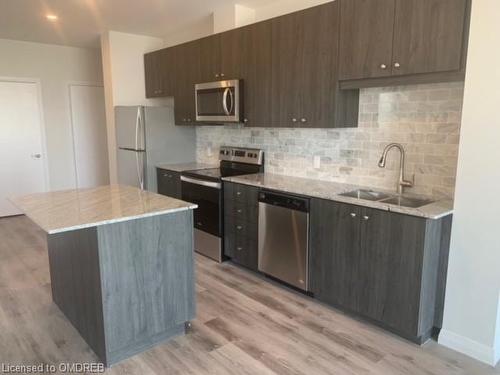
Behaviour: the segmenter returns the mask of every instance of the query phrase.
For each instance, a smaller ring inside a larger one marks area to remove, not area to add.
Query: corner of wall
[[[498,301],[497,314],[496,327],[495,331],[494,346],[494,361],[493,365],[495,366],[500,363],[500,291],[499,294]]]
[[[442,329],[439,335],[438,343],[444,346],[492,366],[495,366],[498,361],[494,359],[497,354],[494,347],[490,347],[466,337],[445,329]]]
[[[101,36],[101,47],[102,65],[105,100],[105,108],[106,122],[108,146],[108,153],[109,169],[110,183],[113,184],[117,183],[117,164],[116,155],[114,151],[116,146],[115,143],[115,129],[114,114],[113,97],[112,74],[111,56],[110,47],[110,32],[106,31]]]

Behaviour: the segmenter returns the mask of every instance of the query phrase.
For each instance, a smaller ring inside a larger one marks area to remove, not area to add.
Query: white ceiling
[[[161,37],[203,20],[219,7],[234,3],[252,7],[257,7],[272,2],[272,0],[0,0],[0,38],[20,40],[85,47],[99,47],[99,35],[106,30],[110,30]],[[60,18],[55,22],[50,22],[44,16],[49,13],[55,14]]]

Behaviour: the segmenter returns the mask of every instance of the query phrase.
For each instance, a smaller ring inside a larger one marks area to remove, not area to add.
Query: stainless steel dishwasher
[[[260,191],[259,196],[258,256],[258,269],[266,274],[300,289],[305,291],[309,291],[308,278],[308,261],[309,207],[309,199],[284,194],[265,191]]]

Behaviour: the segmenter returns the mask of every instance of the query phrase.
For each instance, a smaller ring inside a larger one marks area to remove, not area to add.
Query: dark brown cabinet
[[[339,58],[340,68],[340,79],[358,79],[390,76],[392,69],[392,52],[393,42],[392,38],[394,23],[395,0],[341,0],[340,54]]]
[[[164,94],[163,69],[162,71],[163,50],[158,51],[152,52],[144,55],[145,79],[145,84],[146,96],[147,98],[167,96]]]
[[[338,2],[332,2],[324,5],[307,9],[303,11],[290,14],[272,20],[272,106],[271,110],[273,126],[292,127],[309,127],[328,128],[333,127],[356,126],[355,123],[345,123],[346,117],[338,115],[346,108],[339,105],[341,94],[338,89],[338,43],[340,11]],[[357,115],[357,102],[349,109]],[[343,121],[335,121],[340,117]]]
[[[179,172],[157,168],[157,190],[158,194],[160,194],[178,199],[182,199],[181,188],[182,184]]]
[[[226,256],[231,258],[236,263],[253,270],[258,270],[258,188],[228,182],[224,182],[224,252]]]
[[[375,78],[394,78],[393,80],[373,81],[369,86],[405,83],[434,82],[463,78],[467,41],[469,0],[341,0],[340,58],[340,80],[367,80]],[[355,82],[350,85],[342,83],[342,87],[355,87]],[[359,82],[359,87],[364,87],[363,82]],[[409,78],[403,79],[403,75]]]
[[[225,75],[221,69],[221,40],[220,35],[213,35],[196,41],[198,50],[197,52],[199,60],[200,72],[199,81],[195,83],[213,82],[225,79]]]
[[[407,338],[419,343],[428,339],[434,326],[434,322],[442,296],[437,291],[443,287],[439,285],[438,273],[440,266],[440,259],[448,249],[442,247],[443,237],[449,236],[443,220],[432,220],[323,200],[313,199],[311,203],[310,272],[310,284],[315,297],[325,302],[365,317]]]
[[[393,75],[399,75],[438,72],[457,71],[461,69],[467,0],[396,0],[396,14],[394,26],[394,39],[392,69]]]
[[[226,79],[241,79],[243,83],[242,93],[243,97],[243,104],[244,122],[246,126],[271,126],[271,59],[272,55],[271,32],[271,22],[262,22],[256,24],[226,32],[221,34],[221,43],[224,51],[221,55],[221,71]]]
[[[194,125],[196,120],[195,105],[195,84],[200,82],[201,73],[200,48],[197,40],[174,47],[175,78],[174,85],[174,91],[175,121],[176,125]]]

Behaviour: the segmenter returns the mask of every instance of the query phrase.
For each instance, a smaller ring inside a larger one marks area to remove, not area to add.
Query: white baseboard
[[[442,329],[439,335],[438,343],[449,348],[485,363],[494,367],[498,362],[500,358],[500,351],[496,351],[495,348],[482,344],[471,339],[457,334],[453,332]]]

